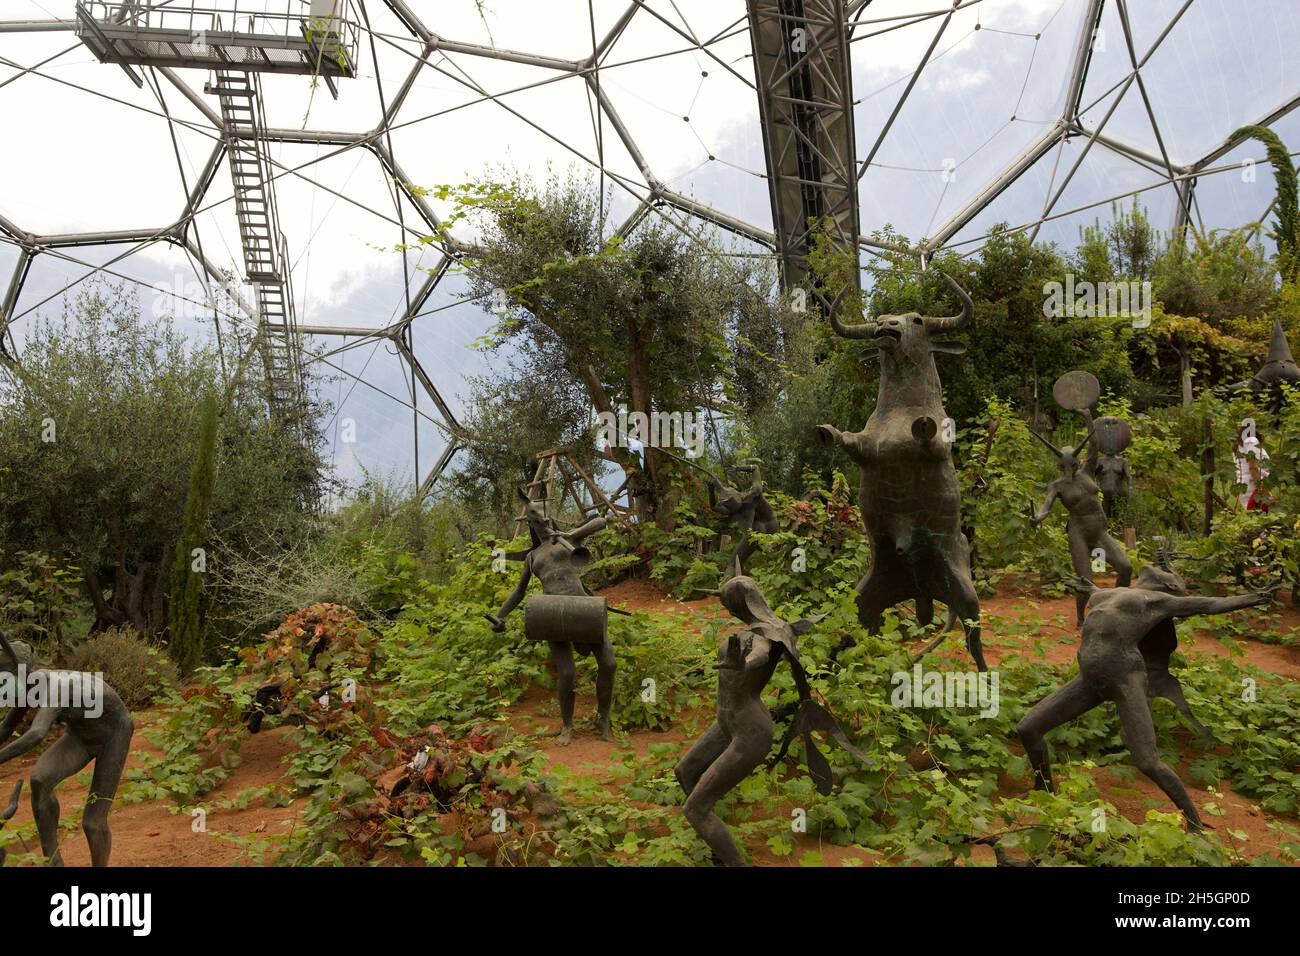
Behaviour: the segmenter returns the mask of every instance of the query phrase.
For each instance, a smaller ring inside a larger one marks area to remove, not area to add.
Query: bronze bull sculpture
[[[858,619],[870,633],[879,630],[883,610],[914,598],[918,622],[925,626],[933,621],[933,600],[939,600],[949,607],[949,626],[955,618],[963,622],[967,647],[981,672],[986,669],[980,637],[978,596],[971,577],[969,542],[961,530],[961,498],[951,451],[953,428],[943,409],[941,385],[932,353],[962,354],[965,346],[938,338],[967,326],[973,316],[973,303],[964,290],[947,275],[943,276],[962,298],[962,312],[945,318],[915,314],[885,315],[863,324],[845,326],[832,313],[831,326],[840,337],[875,342],[882,369],[876,405],[862,432],[844,433],[828,424],[817,427],[822,442],[841,445],[862,471],[858,500],[873,552],[870,567],[857,586]],[[926,651],[943,639],[941,635]]]

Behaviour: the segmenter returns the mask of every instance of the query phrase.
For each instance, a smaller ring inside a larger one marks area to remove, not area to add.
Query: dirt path
[[[252,839],[291,831],[306,800],[302,797],[283,807],[267,807],[255,799],[245,809],[221,804],[235,802],[242,791],[258,786],[288,790],[281,761],[293,749],[280,728],[244,739],[240,751],[242,761],[233,774],[200,801],[203,819],[180,813],[171,801],[150,800],[119,804],[109,817],[113,840],[112,865],[125,866],[235,866],[254,861],[234,839]],[[61,805],[61,850],[68,866],[89,866],[89,851],[79,823],[89,787],[90,771],[84,771],[61,785],[57,792]],[[155,716],[149,711],[135,713],[136,728],[126,774],[143,767],[139,753],[157,753],[143,736]],[[7,794],[17,778],[29,779],[37,758],[29,754],[3,767],[0,788]],[[32,823],[29,795],[26,789],[18,811],[7,827],[17,829]],[[26,841],[28,852],[40,850],[33,831]],[[21,844],[9,848],[12,855],[25,852]],[[125,791],[129,800],[129,783],[124,776]]]
[[[242,760],[231,776],[203,800],[207,830],[197,833],[192,817],[178,813],[170,802],[153,800],[120,805],[111,814],[114,865],[163,866],[245,865],[260,857],[257,846],[264,839],[291,832],[306,800],[300,798],[283,807],[267,808],[256,798],[244,809],[231,805],[248,788],[286,786],[282,761],[293,746],[280,729],[245,738],[240,751]],[[596,707],[593,696],[578,696],[576,736],[570,747],[558,747],[551,736],[559,727],[558,709],[550,692],[539,688],[528,692],[511,713],[511,726],[533,737],[552,767],[590,778],[607,787],[617,800],[619,781],[611,766],[615,754],[646,758],[653,745],[670,744],[684,751],[713,718],[710,707],[686,715],[677,726],[664,732],[639,730],[618,734],[614,743],[601,741],[586,724]],[[1072,661],[1078,643],[1073,598],[1046,598],[1005,589],[982,603],[986,652],[992,666],[1011,651],[1056,663]],[[682,603],[651,581],[627,581],[602,592],[614,607],[684,615],[701,636],[708,623],[731,619],[712,596]],[[1249,799],[1228,790],[1221,800],[1226,815],[1208,820],[1228,843],[1227,830],[1243,831],[1249,838],[1239,849],[1247,859],[1277,846],[1278,835],[1268,827],[1269,816],[1256,808]],[[1140,823],[1149,809],[1171,810],[1165,795],[1138,773],[1128,782],[1111,769],[1096,772],[1100,792],[1129,819]],[[797,835],[795,854],[783,859],[763,845],[748,847],[756,865],[796,866],[807,853],[817,853],[824,865],[874,865],[880,858],[866,849],[822,844],[815,835]],[[59,789],[63,810],[62,847],[68,865],[87,865],[89,852],[78,826],[90,775],[83,772]],[[1300,646],[1241,641],[1245,660],[1272,674],[1300,680]],[[1233,653],[1222,641],[1208,634],[1189,634],[1180,632],[1182,650],[1222,656]],[[28,756],[0,768],[0,793],[6,793],[16,779],[29,777],[35,758]],[[934,656],[959,664],[969,662],[959,635],[954,632]],[[133,752],[152,751],[143,734],[154,717],[147,711],[138,714]],[[1300,637],[1300,612],[1287,607],[1281,611],[1283,632]],[[1216,799],[1212,793],[1191,784],[1186,765],[1177,768],[1198,805]],[[31,825],[30,805],[25,795],[11,828]],[[1023,793],[1024,781],[1003,781],[1005,794]],[[980,847],[974,857],[981,862],[991,861],[991,851]],[[133,756],[127,769],[141,767],[139,756]],[[28,839],[29,850],[37,849],[34,839]],[[236,841],[252,843],[247,850]]]

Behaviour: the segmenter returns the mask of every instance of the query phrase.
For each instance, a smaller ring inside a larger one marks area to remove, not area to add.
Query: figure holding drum
[[[562,722],[558,743],[563,746],[572,743],[575,669],[573,650],[594,656],[597,663],[597,717],[594,725],[601,740],[611,740],[610,716],[617,663],[606,630],[606,599],[591,595],[580,578],[591,554],[580,544],[586,537],[606,527],[606,518],[597,517],[568,532],[561,532],[523,491],[518,492],[525,501],[532,546],[522,557],[524,566],[518,583],[496,615],[485,615],[496,632],[503,632],[506,618],[525,597],[531,579],[535,574],[542,583],[543,594],[530,596],[525,604],[525,635],[531,639],[548,641],[556,673],[556,684]]]

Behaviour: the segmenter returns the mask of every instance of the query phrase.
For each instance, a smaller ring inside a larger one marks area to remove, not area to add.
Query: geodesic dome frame
[[[261,123],[235,122],[220,90],[196,87],[190,71],[226,69],[182,45],[145,57],[142,43],[96,44],[91,34],[125,5],[83,3],[65,17],[0,21],[0,42],[8,36],[78,33],[68,50],[33,63],[1,57],[0,90],[41,78],[118,102],[124,97],[62,79],[54,70],[68,51],[93,49],[100,69],[142,91],[176,147],[178,135],[207,141],[206,155],[187,175],[177,147],[182,192],[165,225],[66,231],[27,229],[6,208],[6,186],[0,186],[0,239],[16,255],[0,309],[0,342],[15,354],[11,325],[37,306],[18,307],[34,263],[50,257],[101,275],[139,250],[171,245],[190,261],[210,306],[213,286],[225,289],[243,321],[265,333],[267,308],[231,271],[250,277],[248,238],[222,262],[205,221],[239,206],[237,181],[229,198],[212,199],[215,184],[241,148],[265,161],[264,185],[282,191],[299,184],[375,215],[386,235],[410,244],[432,235],[430,261],[411,262],[404,250],[399,305],[383,322],[320,322],[289,289],[284,324],[288,361],[298,362],[306,339],[342,340],[309,358],[411,410],[416,444],[426,423],[438,429],[443,446],[420,484],[427,491],[460,447],[458,419],[415,339],[417,326],[466,300],[436,302],[472,243],[445,231],[440,204],[417,186],[408,131],[425,122],[488,108],[592,170],[621,198],[609,229],[626,235],[648,216],[665,216],[691,234],[704,222],[738,237],[740,254],[774,256],[787,286],[804,281],[810,219],[830,219],[840,242],[860,249],[864,264],[895,240],[874,233],[906,216],[907,249],[922,263],[942,247],[974,252],[997,220],[1034,235],[1131,195],[1164,196],[1171,230],[1217,218],[1201,214],[1197,184],[1244,166],[1229,134],[1240,125],[1278,125],[1300,105],[1300,82],[1260,56],[1233,75],[1270,79],[1235,91],[1251,108],[1226,110],[1208,135],[1190,134],[1186,103],[1170,97],[1169,50],[1188,34],[1226,43],[1232,17],[1250,16],[1220,0],[1083,0],[940,0],[927,10],[901,0],[752,0],[729,3],[662,0],[571,0],[553,5],[565,23],[559,53],[529,52],[529,44],[498,43],[477,5],[461,3],[458,14],[417,2],[358,0],[338,10],[360,39],[352,73],[314,70],[344,101],[363,85],[370,90],[366,122],[333,129],[306,122],[297,129],[276,117],[274,88]],[[695,120],[701,97],[717,82],[728,83],[749,145],[727,156]],[[358,152],[369,156],[391,190],[391,210],[316,176],[316,169]],[[700,74],[693,99],[655,125],[635,97],[654,99],[650,85],[628,90],[625,75],[649,85],[688,64]],[[137,8],[228,10],[232,16],[283,12],[286,22],[319,14],[319,6],[293,0],[136,4]],[[406,396],[341,363],[344,353],[381,345],[394,351]],[[1246,45],[1300,38],[1296,15],[1282,4],[1261,4]],[[562,87],[580,89],[590,124],[582,143],[573,133],[572,112],[521,105],[530,95]],[[431,116],[409,115],[430,77],[457,92]],[[295,271],[288,248],[311,246],[311,234],[290,236],[278,251],[286,285]],[[502,3],[499,24],[533,22],[523,4]],[[967,116],[926,117],[946,97],[967,106]],[[985,98],[974,79],[983,70],[1006,96]],[[668,169],[688,148],[705,159],[685,172]],[[316,149],[316,156],[295,164],[273,151],[292,148]],[[1253,223],[1269,215],[1271,188],[1251,213],[1235,219]],[[103,263],[82,257],[91,248],[126,249]],[[720,166],[747,185],[717,188]],[[877,77],[871,70],[893,57],[896,77]]]

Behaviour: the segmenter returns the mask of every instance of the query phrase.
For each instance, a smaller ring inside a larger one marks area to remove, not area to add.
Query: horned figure
[[[734,470],[750,472],[751,479],[749,487],[743,490],[730,488],[716,478],[712,478],[709,487],[710,505],[715,512],[733,519],[740,531],[739,539],[726,573],[727,578],[744,573],[744,563],[755,547],[750,538],[751,531],[769,534],[779,531],[779,521],[764,494],[765,487],[762,480],[759,465],[754,464],[747,466],[739,466]]]
[[[552,662],[556,669],[556,687],[562,721],[558,736],[560,745],[570,745],[573,736],[574,686],[575,672],[573,649],[584,655],[594,655],[597,662],[597,697],[598,715],[595,725],[600,739],[611,740],[610,717],[617,661],[604,629],[605,615],[604,600],[593,596],[582,581],[581,573],[591,556],[581,541],[607,526],[605,517],[597,517],[568,532],[562,532],[523,491],[517,492],[526,503],[526,514],[532,545],[526,552],[506,554],[508,558],[522,560],[524,565],[518,583],[497,614],[485,615],[497,633],[505,630],[504,620],[524,598],[533,574],[540,578],[544,596],[589,598],[594,606],[579,606],[573,602],[558,608],[559,614],[547,615],[544,639],[548,640]],[[525,610],[525,631],[533,620],[542,618],[533,614],[531,603]]]
[[[1227,391],[1230,395],[1245,391],[1265,394],[1269,399],[1269,410],[1275,413],[1280,410],[1282,403],[1281,385],[1286,384],[1294,388],[1300,388],[1300,368],[1294,360],[1284,329],[1279,318],[1275,317],[1272,328],[1270,347],[1264,364],[1250,379],[1228,386]]]
[[[64,724],[66,732],[39,757],[30,777],[32,806],[42,849],[50,866],[62,866],[58,837],[60,806],[54,792],[59,783],[94,762],[94,770],[82,820],[93,866],[106,866],[112,849],[108,815],[127,760],[134,727],[130,712],[115,691],[97,675],[59,670],[35,669],[35,656],[25,643],[10,641],[0,633],[0,674],[15,680],[27,680],[26,706],[14,707],[0,725],[0,765],[39,746],[56,724]],[[6,747],[6,742],[29,712],[35,712],[29,729]]]
[[[841,446],[860,467],[859,505],[872,546],[871,566],[857,586],[859,620],[870,633],[880,629],[882,611],[910,598],[915,600],[918,621],[924,625],[933,621],[933,600],[947,604],[950,618],[963,620],[967,646],[980,671],[986,670],[979,631],[979,602],[970,571],[969,543],[961,530],[961,498],[951,452],[951,426],[942,405],[941,385],[932,353],[962,354],[966,347],[937,337],[964,328],[973,318],[973,302],[948,275],[943,276],[962,298],[962,312],[950,317],[928,317],[913,313],[883,316],[863,324],[844,326],[832,312],[832,328],[841,337],[874,341],[882,367],[876,405],[862,432],[848,434],[826,424],[817,428],[822,442]]]
[[[1175,618],[1224,613],[1272,601],[1271,592],[1221,598],[1189,596],[1187,586],[1165,559],[1162,567],[1144,565],[1133,588],[1099,589],[1084,581],[1075,582],[1090,605],[1077,657],[1079,674],[1035,705],[1016,728],[1033,768],[1037,787],[1054,790],[1045,734],[1107,701],[1115,703],[1121,725],[1121,734],[1136,767],[1157,784],[1183,812],[1190,828],[1201,829],[1199,814],[1176,773],[1160,759],[1150,701],[1158,696],[1168,698],[1202,735],[1213,741],[1213,735],[1192,714],[1179,682],[1169,670],[1169,660],[1177,645]]]
[[[773,764],[783,758],[795,734],[801,735],[810,774],[819,793],[829,795],[833,782],[830,767],[810,736],[813,730],[824,730],[863,764],[868,759],[853,747],[829,711],[813,699],[806,672],[799,657],[797,635],[808,632],[820,617],[789,623],[774,614],[756,581],[746,575],[729,576],[717,594],[723,606],[747,628],[728,637],[718,649],[717,720],[675,767],[675,775],[687,796],[682,812],[722,865],[744,866],[744,858],[723,821],[714,812],[715,805],[766,759],[774,742],[774,721],[761,695],[782,659],[789,660],[799,695],[794,717]]]
[[[1131,445],[1132,433],[1128,422],[1116,416],[1104,416],[1094,421],[1091,410],[1100,397],[1101,390],[1100,383],[1094,375],[1084,370],[1073,370],[1062,375],[1053,385],[1053,395],[1058,405],[1065,409],[1077,412],[1083,419],[1085,431],[1093,435],[1084,467],[1086,475],[1100,485],[1104,512],[1108,519],[1115,517],[1118,504],[1131,498],[1131,474],[1127,461],[1120,456]]]
[[[1093,579],[1093,557],[1097,551],[1116,570],[1118,587],[1127,587],[1132,577],[1132,565],[1122,545],[1109,534],[1107,519],[1099,496],[1099,488],[1080,463],[1079,455],[1094,435],[1091,430],[1077,448],[1068,446],[1059,449],[1036,431],[1034,435],[1057,456],[1060,467],[1060,477],[1049,486],[1042,507],[1029,519],[1031,527],[1036,527],[1046,519],[1056,501],[1060,500],[1068,512],[1067,531],[1072,566],[1078,578],[1091,586]],[[1082,627],[1089,596],[1083,590],[1076,594],[1077,625]]]

